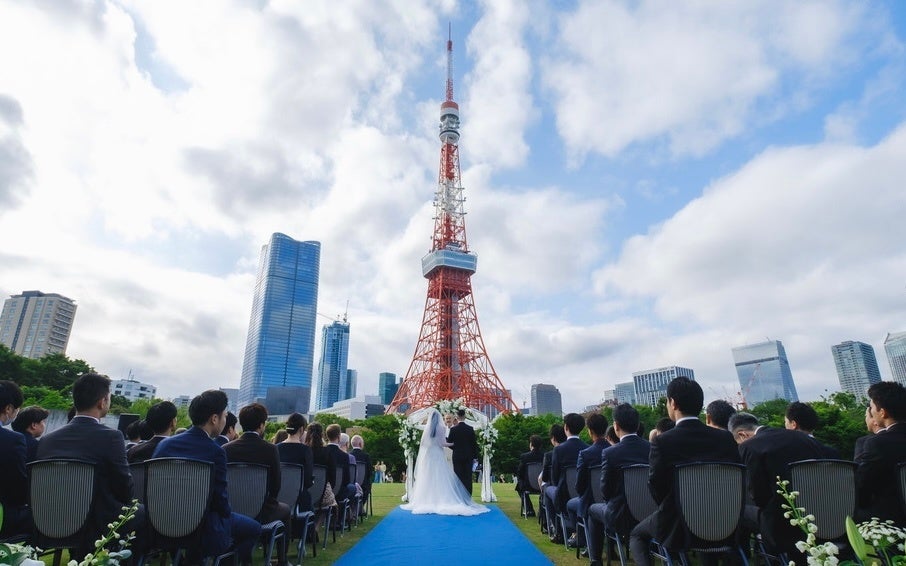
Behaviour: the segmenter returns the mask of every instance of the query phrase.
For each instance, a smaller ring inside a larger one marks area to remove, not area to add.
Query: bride
[[[423,432],[415,466],[414,486],[409,496],[409,503],[401,505],[402,509],[408,510],[415,514],[468,515],[476,515],[490,511],[486,506],[475,503],[447,462],[443,450],[447,446],[440,414],[434,409],[430,409],[428,421]]]

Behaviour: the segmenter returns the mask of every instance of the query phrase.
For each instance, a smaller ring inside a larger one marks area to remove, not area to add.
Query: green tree
[[[131,411],[132,402],[127,398],[123,396],[114,394],[111,398],[109,413],[114,414],[130,413]]]
[[[24,372],[22,385],[34,385],[43,386],[60,391],[68,392],[73,382],[82,374],[94,371],[92,367],[82,360],[71,360],[63,354],[51,354],[38,359],[23,359],[23,366]]]
[[[354,422],[346,418],[330,413],[317,413],[312,421],[322,424],[325,429],[330,424],[339,424],[342,431],[344,431],[353,426],[354,426]]]
[[[494,451],[492,459],[492,467],[495,473],[513,474],[517,471],[520,454],[529,450],[529,440],[531,435],[536,434],[542,437],[545,441],[544,446],[551,448],[548,441],[550,425],[563,422],[561,418],[553,414],[548,414],[540,416],[526,416],[520,413],[508,413],[499,417],[494,421],[493,426],[498,430],[498,438],[494,446]]]
[[[55,410],[53,409],[68,411],[72,404],[71,398],[67,395],[64,395],[60,392],[46,387],[36,386],[22,386],[24,401],[23,406],[29,406],[36,405],[48,410]]]
[[[405,468],[405,457],[398,441],[399,429],[398,421],[394,415],[379,415],[355,422],[361,427],[358,432],[363,438],[365,445],[365,450],[370,456],[373,464],[382,461],[393,471],[397,474]]]

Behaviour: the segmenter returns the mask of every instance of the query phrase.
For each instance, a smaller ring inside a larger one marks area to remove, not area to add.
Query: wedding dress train
[[[486,506],[475,503],[447,462],[444,452],[445,437],[440,415],[435,409],[429,414],[428,423],[423,432],[415,466],[414,485],[407,504],[401,505],[402,509],[408,510],[415,514],[468,515],[476,515],[490,511]]]

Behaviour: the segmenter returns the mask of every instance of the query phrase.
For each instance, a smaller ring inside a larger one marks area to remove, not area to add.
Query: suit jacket
[[[349,473],[349,455],[341,450],[337,444],[328,444],[325,448],[328,458],[333,462],[333,466],[328,468],[328,480],[338,500],[342,495],[342,490],[351,483],[353,483]],[[339,486],[334,485],[337,468],[342,470],[342,479]]]
[[[685,544],[683,527],[677,512],[677,503],[674,491],[675,465],[700,461],[740,463],[740,456],[737,444],[730,433],[726,430],[709,427],[696,418],[680,422],[672,429],[656,436],[651,444],[649,462],[649,487],[653,496],[659,507],[655,514],[655,528],[654,537],[669,548],[679,548]]]
[[[21,433],[0,427],[0,466],[0,501],[4,506],[15,507],[22,507],[26,505],[28,500],[28,484],[26,467],[27,453],[26,439]]]
[[[121,512],[123,506],[130,505],[133,497],[133,485],[125,454],[125,444],[121,432],[101,424],[92,417],[77,415],[66,425],[43,436],[39,443],[37,455],[37,459],[62,458],[70,458],[84,460],[95,464],[95,477],[93,511],[88,520],[92,522],[89,535],[94,537],[107,530],[107,524],[115,520]]]
[[[279,505],[277,498],[280,490],[282,478],[279,453],[275,445],[266,441],[258,434],[254,432],[244,432],[239,438],[222,446],[228,462],[240,462],[260,464],[268,467],[267,482],[267,497],[261,512],[259,516],[275,511]]]
[[[151,459],[158,445],[166,436],[155,435],[150,439],[133,446],[127,450],[126,454],[128,463],[138,463]]]
[[[898,491],[897,464],[906,461],[906,423],[897,423],[865,440],[863,444],[863,453],[857,469],[856,482],[858,504],[865,518],[877,517],[883,520],[893,519],[898,525],[906,522],[906,518],[901,507]]]
[[[350,453],[355,457],[357,463],[363,463],[365,466],[365,475],[364,484],[361,486],[364,494],[370,493],[373,477],[373,471],[372,461],[370,455],[362,449],[358,448],[353,448]]]
[[[323,446],[316,449],[312,448],[312,452],[313,464],[325,466],[327,483],[331,485],[332,490],[336,493],[335,479],[336,461],[333,456],[333,452],[328,449],[328,446]],[[314,504],[319,503],[315,501]]]
[[[213,439],[216,444],[220,446],[223,446],[228,443],[231,442],[229,438],[227,436],[223,435],[219,435]]]
[[[213,463],[210,509],[205,520],[202,539],[202,552],[205,557],[225,552],[231,546],[231,509],[227,492],[226,455],[222,448],[213,441],[203,429],[193,426],[184,432],[164,439],[159,443],[153,455],[154,458],[169,457],[191,458]]]
[[[568,437],[566,441],[557,446],[552,450],[551,463],[551,484],[557,486],[556,498],[554,502],[558,511],[564,510],[569,497],[569,490],[566,485],[565,469],[570,466],[576,466],[580,451],[588,447],[588,445],[578,437]]]
[[[874,436],[874,433],[870,433],[856,439],[854,446],[854,450],[853,461],[857,463],[861,462],[864,450],[864,442],[870,437]]]
[[[600,482],[600,473],[592,478],[591,468],[600,465],[603,450],[610,445],[606,440],[602,439],[580,451],[576,463],[577,469],[576,490],[580,498],[580,503],[579,516],[585,516],[588,508],[594,501],[592,490],[592,482]]]
[[[794,430],[761,427],[754,436],[738,446],[742,460],[747,468],[748,490],[753,502],[760,509],[759,522],[763,538],[771,549],[792,552],[795,548],[795,542],[803,537],[799,527],[790,526],[788,519],[783,518],[783,510],[781,506],[785,501],[777,492],[776,478],[790,479],[788,465],[792,462],[802,460],[824,458],[825,446],[810,436]]]
[[[543,453],[542,468],[542,483],[546,485],[550,485],[551,481],[551,464],[552,460],[553,450]]]
[[[446,442],[453,443],[452,452],[452,460],[461,462],[470,461],[478,458],[478,447],[474,430],[473,428],[464,422],[459,422],[450,429]]]
[[[31,462],[36,460],[37,456],[37,451],[39,440],[35,438],[28,433],[23,434],[25,440],[26,446],[26,463]]]
[[[530,487],[531,483],[527,475],[527,468],[530,463],[543,462],[544,454],[539,450],[531,450],[520,455],[516,476],[517,479],[515,489],[517,492],[530,491]]]
[[[604,519],[605,526],[615,528],[620,534],[627,534],[636,523],[633,519],[627,508],[623,484],[623,478],[622,467],[637,464],[649,464],[650,443],[637,435],[626,435],[617,444],[604,449],[601,456],[601,486],[604,499],[607,503]]]

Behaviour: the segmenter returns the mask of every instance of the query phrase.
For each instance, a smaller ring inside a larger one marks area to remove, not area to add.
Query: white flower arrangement
[[[466,407],[462,398],[459,398],[454,400],[442,400],[435,402],[434,406],[441,415],[455,415],[460,409],[464,410],[468,407]]]
[[[888,565],[902,564],[906,563],[906,556],[904,552],[906,548],[906,531],[895,525],[893,520],[883,521],[877,518],[857,524],[853,522],[851,518],[847,518],[847,533],[850,543],[861,562],[867,565],[882,563]]]
[[[410,457],[414,458],[418,452],[422,432],[417,426],[410,422],[405,416],[397,414],[396,417],[399,424],[399,428],[398,439],[401,446],[403,448],[405,457]]]
[[[795,543],[796,548],[806,556],[807,563],[811,566],[837,566],[839,562],[839,549],[834,543],[828,542],[817,544],[816,534],[818,530],[814,515],[806,514],[805,508],[795,506],[795,500],[799,495],[799,491],[789,491],[789,481],[781,479],[778,475],[777,480],[778,492],[787,502],[781,505],[784,510],[784,516],[793,526],[797,526],[806,534],[806,540]],[[790,566],[795,566],[795,562],[790,561]]]
[[[477,430],[476,439],[482,453],[492,457],[493,454],[493,448],[494,444],[498,438],[499,434],[498,430],[490,422],[487,425]]]

